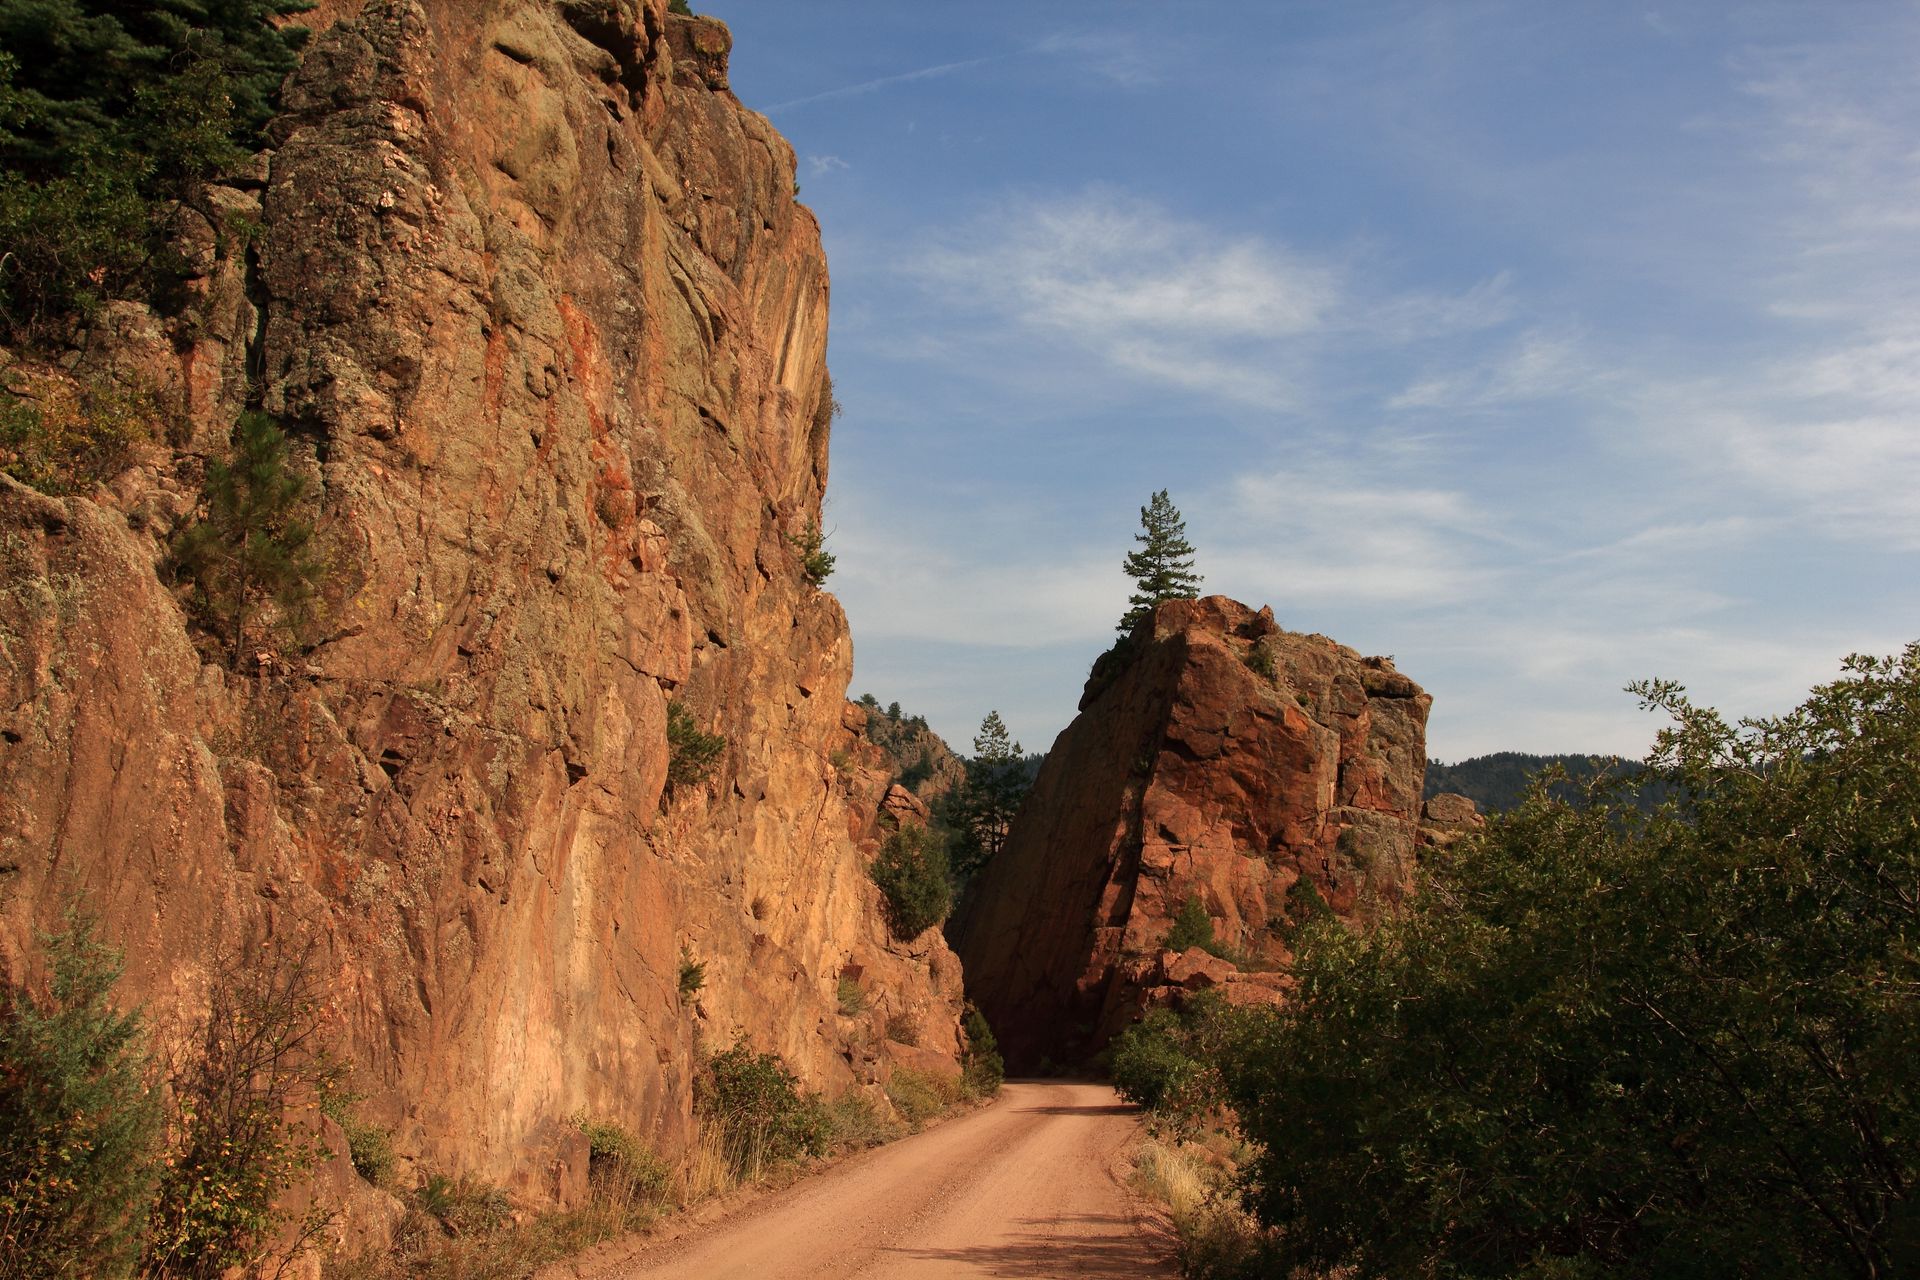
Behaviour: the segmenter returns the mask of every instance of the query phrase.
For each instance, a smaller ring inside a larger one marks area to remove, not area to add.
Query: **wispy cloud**
[[[1485,545],[1502,539],[1492,518],[1464,491],[1400,483],[1367,466],[1319,462],[1237,477],[1216,508],[1209,503],[1204,523],[1219,549],[1211,555],[1210,585],[1273,601],[1309,603],[1425,603],[1468,600],[1492,588],[1500,574],[1488,566]]]
[[[1235,403],[1273,410],[1302,408],[1298,368],[1329,344],[1351,347],[1389,346],[1481,330],[1505,323],[1516,307],[1508,277],[1499,274],[1456,294],[1386,291],[1361,278],[1346,258],[1304,252],[1268,236],[1227,232],[1107,187],[1059,198],[1009,200],[920,253],[908,269],[955,304],[993,316],[995,329],[1011,325],[1045,332],[1092,352],[1120,372]]]
[[[1502,271],[1456,294],[1415,292],[1391,296],[1358,306],[1347,325],[1356,332],[1386,342],[1408,342],[1467,333],[1499,326],[1514,318],[1519,309],[1510,272]]]
[[[1143,48],[1136,32],[1129,30],[1110,29],[1095,31],[1061,32],[1049,35],[1030,47],[1033,53],[1064,56],[1102,82],[1128,89],[1138,89],[1159,83],[1161,77],[1157,64]]]
[[[766,108],[766,112],[771,115],[814,103],[868,94],[896,85],[938,78],[1005,59],[1013,55],[1008,52],[937,64],[875,78],[789,99]]]
[[[837,155],[827,154],[811,154],[805,157],[811,176],[821,177],[838,170],[845,170],[850,167],[849,163]]]
[[[1424,376],[1387,400],[1387,408],[1398,410],[1420,409],[1473,410],[1567,394],[1591,386],[1600,376],[1573,340],[1537,332],[1526,333],[1510,345],[1487,353],[1474,367]]]
[[[922,263],[927,273],[944,283],[971,282],[1025,308],[1035,322],[1075,332],[1159,334],[1213,338],[1286,336],[1314,328],[1338,292],[1336,272],[1255,238],[1224,238],[1214,229],[1180,220],[1147,203],[1110,191],[1096,191],[1065,200],[1013,202],[966,235],[967,244],[935,250]]]
[[[1149,204],[1104,189],[1063,200],[1012,202],[922,256],[914,267],[921,278],[954,299],[1028,327],[1045,330],[1094,352],[1117,368],[1141,377],[1270,407],[1281,407],[1292,400],[1287,382],[1271,361],[1253,357],[1250,350],[1317,329],[1340,296],[1339,271],[1256,237],[1222,237],[1216,230],[1181,220]]]

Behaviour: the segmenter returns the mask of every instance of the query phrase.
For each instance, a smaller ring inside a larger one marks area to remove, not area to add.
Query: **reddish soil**
[[[1009,1083],[993,1106],[851,1160],[771,1196],[695,1235],[660,1246],[603,1275],[606,1280],[669,1278],[789,1280],[861,1277],[918,1280],[955,1277],[1172,1277],[1178,1275],[1123,1184],[1127,1149],[1137,1134],[1137,1113],[1104,1085],[1042,1081]]]

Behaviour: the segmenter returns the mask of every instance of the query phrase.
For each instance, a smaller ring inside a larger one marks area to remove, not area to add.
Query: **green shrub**
[[[1005,1076],[1004,1060],[997,1046],[997,1040],[985,1016],[974,1005],[968,1004],[963,1021],[964,1038],[962,1084],[975,1097],[991,1096],[999,1091]]]
[[[1284,899],[1283,914],[1277,913],[1270,917],[1267,926],[1269,932],[1287,942],[1293,943],[1305,928],[1332,915],[1332,910],[1313,879],[1303,871],[1288,888]]]
[[[23,1280],[80,1275],[125,1276],[137,1259],[157,1173],[155,1159],[160,1119],[158,1099],[143,1084],[147,1063],[139,1012],[117,1012],[108,998],[123,969],[119,955],[99,941],[89,920],[71,913],[62,932],[44,939],[52,975],[47,991],[38,995],[7,977],[0,985],[0,1273]]]
[[[844,974],[838,980],[836,988],[836,997],[839,1011],[842,1016],[856,1017],[864,1013],[868,1006],[868,997],[856,978]]]
[[[882,1114],[881,1110],[866,1096],[858,1093],[848,1093],[828,1104],[826,1110],[828,1145],[835,1150],[857,1150],[880,1145],[901,1135],[897,1124]]]
[[[694,784],[704,780],[713,773],[727,745],[725,737],[717,733],[706,733],[700,729],[691,711],[679,702],[669,702],[667,706],[668,784],[670,788]]]
[[[668,12],[682,16],[695,16],[687,0],[669,0]]]
[[[51,496],[84,491],[115,476],[126,464],[132,445],[150,434],[150,424],[158,415],[158,404],[151,394],[127,390],[108,383],[79,384],[47,378],[32,388],[32,398],[0,391],[0,471]]]
[[[826,431],[842,412],[842,406],[835,393],[834,383],[830,372],[823,367],[820,387],[812,426],[817,434]]]
[[[689,949],[683,946],[680,953],[678,973],[678,990],[683,999],[692,996],[705,986],[705,963],[695,959]]]
[[[1243,660],[1246,666],[1258,676],[1269,681],[1275,679],[1278,669],[1275,655],[1271,647],[1264,643],[1256,643],[1248,648]]]
[[[882,892],[887,917],[895,936],[904,941],[912,939],[944,920],[952,904],[945,844],[939,835],[920,825],[905,825],[890,833],[870,868],[872,877]]]
[[[176,1275],[212,1279],[230,1268],[253,1264],[287,1220],[279,1200],[326,1152],[294,1116],[298,1107],[318,1102],[328,1091],[332,1066],[318,1050],[319,1004],[317,982],[306,953],[260,957],[219,956],[209,986],[207,1014],[192,1036],[190,1052],[170,1071],[169,1153],[147,1241],[147,1265]]]
[[[921,1035],[921,1026],[919,1018],[910,1011],[902,1010],[890,1014],[886,1022],[885,1030],[886,1038],[890,1041],[911,1046],[918,1046]]]
[[[385,1187],[391,1182],[395,1166],[391,1131],[382,1126],[350,1118],[342,1127],[348,1143],[350,1161],[358,1174],[374,1186]]]
[[[667,1199],[671,1178],[667,1164],[628,1131],[615,1123],[590,1119],[584,1116],[576,1117],[575,1123],[589,1140],[590,1152],[589,1170],[591,1178],[605,1190],[619,1197],[659,1205]]]
[[[826,1110],[818,1100],[801,1094],[796,1077],[775,1053],[755,1053],[743,1038],[730,1048],[709,1058],[696,1084],[696,1102],[703,1116],[718,1127],[727,1157],[737,1177],[753,1178],[767,1165],[825,1153],[829,1129]]]
[[[1182,952],[1197,947],[1211,952],[1218,946],[1211,919],[1200,897],[1196,894],[1189,894],[1175,917],[1163,944],[1168,949]]]
[[[894,1070],[886,1086],[887,1095],[910,1127],[916,1131],[929,1120],[934,1118],[961,1102],[965,1096],[958,1077],[948,1077],[903,1067]]]
[[[1186,1051],[1180,1018],[1169,1008],[1155,1008],[1115,1038],[1112,1056],[1112,1072],[1115,1088],[1123,1098],[1152,1111],[1180,1094],[1203,1067]]]
[[[788,535],[788,541],[800,552],[802,573],[808,582],[815,586],[821,585],[834,571],[836,557],[824,550],[824,535],[816,521],[810,521],[804,533]]]
[[[1637,686],[1644,704],[1670,717],[1647,766],[1685,798],[1648,815],[1639,809],[1639,779],[1622,779],[1578,803],[1540,777],[1527,801],[1429,868],[1425,888],[1368,935],[1325,926],[1306,930],[1296,961],[1297,993],[1285,1008],[1250,1021],[1226,1058],[1231,1095],[1245,1132],[1260,1144],[1249,1203],[1277,1234],[1277,1274],[1340,1267],[1361,1275],[1861,1278],[1914,1273],[1920,1259],[1920,954],[1915,948],[1920,857],[1920,643],[1895,659],[1850,658],[1846,673],[1785,716],[1731,725],[1666,682]]]
[[[1124,1098],[1146,1108],[1180,1129],[1192,1126],[1223,1101],[1223,1079],[1219,1064],[1238,1040],[1241,1018],[1215,990],[1184,995],[1177,1009],[1157,1007],[1115,1039],[1110,1047],[1111,1070],[1116,1089]]]
[[[236,661],[246,646],[249,626],[263,607],[271,606],[273,622],[282,630],[294,630],[309,619],[327,568],[316,549],[314,526],[300,514],[312,491],[308,479],[290,466],[287,435],[263,414],[248,412],[236,425],[229,459],[209,462],[204,489],[206,513],[176,538],[172,560],[176,577],[193,583],[196,610],[213,631],[225,639]]]

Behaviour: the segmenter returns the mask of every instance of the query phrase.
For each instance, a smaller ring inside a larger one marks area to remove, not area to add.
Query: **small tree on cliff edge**
[[[1135,536],[1140,547],[1126,556],[1123,568],[1135,581],[1137,589],[1129,598],[1130,607],[1116,627],[1123,636],[1131,632],[1135,624],[1165,600],[1196,598],[1202,578],[1194,569],[1194,549],[1186,539],[1184,521],[1164,489],[1153,494],[1148,505],[1140,510],[1143,531]]]

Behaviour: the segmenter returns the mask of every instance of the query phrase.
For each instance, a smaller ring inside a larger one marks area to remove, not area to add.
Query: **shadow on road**
[[[1139,1113],[1139,1108],[1129,1104],[1114,1104],[1110,1105],[1066,1106],[1038,1106],[1013,1108],[1015,1114],[1103,1116],[1133,1115]]]
[[[1008,1241],[943,1249],[898,1247],[882,1250],[882,1256],[956,1264],[977,1275],[1013,1277],[1065,1276],[1102,1278],[1176,1276],[1178,1271],[1138,1234],[1132,1218],[1112,1215],[1079,1215],[1046,1220],[1025,1219],[1020,1223],[1037,1229]],[[1062,1237],[1060,1233],[1076,1225],[1093,1234],[1088,1238]]]

